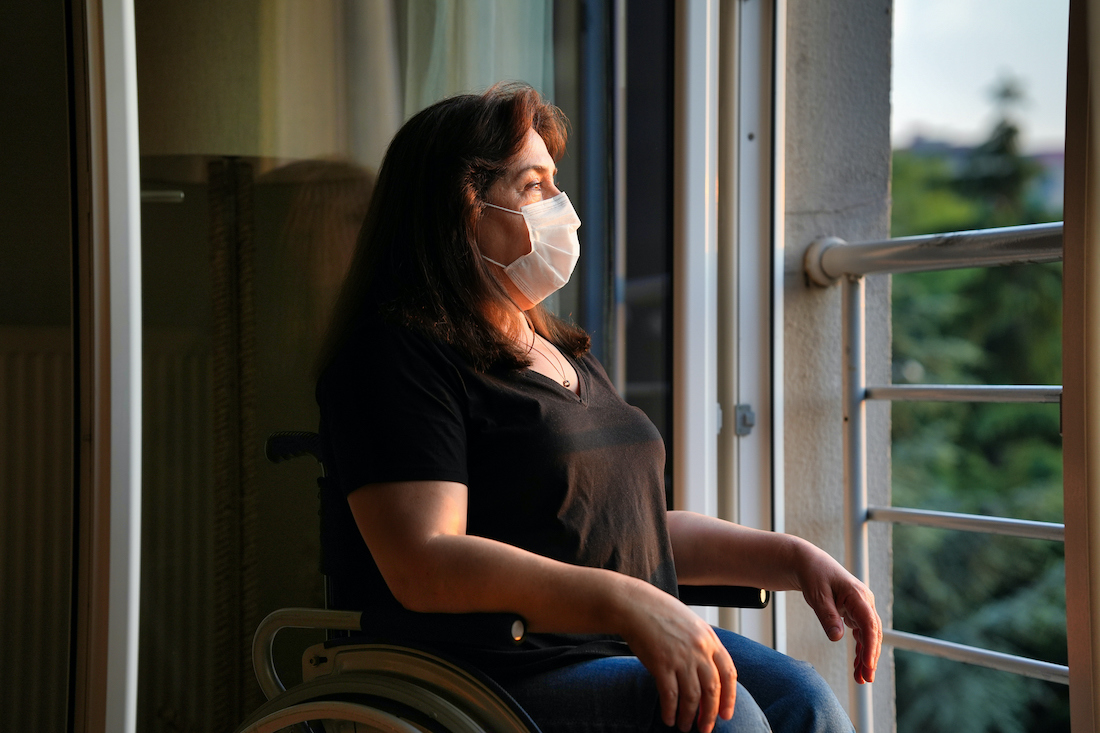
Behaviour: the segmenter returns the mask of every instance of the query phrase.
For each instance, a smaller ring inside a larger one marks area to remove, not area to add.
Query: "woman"
[[[539,301],[566,281],[577,259],[579,219],[554,182],[555,162],[565,150],[565,120],[559,111],[526,86],[496,86],[484,94],[447,98],[415,116],[398,132],[388,150],[335,319],[318,392],[324,436],[356,526],[361,573],[345,603],[383,615],[404,612],[515,612],[525,617],[531,635],[522,648],[509,650],[469,647],[454,649],[498,680],[545,731],[586,729],[697,730],[851,730],[829,687],[807,665],[704,623],[675,597],[677,584],[732,584],[801,591],[832,640],[839,640],[847,623],[857,640],[856,680],[872,681],[882,635],[871,592],[822,551],[794,537],[749,529],[698,515],[664,509],[663,444],[652,422],[620,399],[588,349],[588,336],[539,307]]]

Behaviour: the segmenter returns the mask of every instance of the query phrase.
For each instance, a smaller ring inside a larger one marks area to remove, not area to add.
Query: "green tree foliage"
[[[900,275],[893,278],[893,361],[895,382],[978,384],[1059,384],[1061,380],[1061,265],[1052,264]],[[1066,656],[1063,548],[1061,544],[900,526],[894,529],[894,628],[1065,664]],[[933,403],[895,403],[893,410],[893,505],[1050,521],[1062,520],[1062,472],[1058,406]],[[1034,223],[1062,218],[1028,198],[1029,188],[1041,169],[1019,151],[1019,130],[1010,113],[1021,95],[1017,84],[1007,80],[995,93],[1001,116],[983,144],[962,153],[948,149],[894,151],[892,234],[898,236]],[[1068,694],[1063,686],[900,651],[897,655],[898,731],[1068,731]]]

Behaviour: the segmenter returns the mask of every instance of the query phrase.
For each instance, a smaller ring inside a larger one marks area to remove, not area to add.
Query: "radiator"
[[[211,531],[220,508],[213,477],[213,367],[208,337],[203,334],[147,328],[144,335],[143,410],[142,564],[139,651],[138,730],[150,732],[231,730],[238,721],[219,719],[229,693],[219,682],[227,658],[237,650],[220,648],[217,638],[238,619],[226,617],[216,593],[232,592],[240,582],[236,576],[219,579],[218,542],[240,541]],[[65,731],[67,718],[72,567],[73,507],[72,443],[74,434],[71,344],[67,330],[0,327],[0,730]]]
[[[73,388],[70,334],[65,328],[0,327],[0,730],[65,731],[67,718],[72,545],[72,512]]]
[[[227,652],[214,648],[215,630],[225,621],[215,618],[215,537],[211,527],[216,510],[213,488],[212,405],[212,362],[208,341],[200,335],[146,328],[144,345],[143,390],[144,395],[141,623],[139,641],[139,731],[219,731],[231,726],[232,721],[212,720],[215,703],[225,692],[215,688],[219,658]]]

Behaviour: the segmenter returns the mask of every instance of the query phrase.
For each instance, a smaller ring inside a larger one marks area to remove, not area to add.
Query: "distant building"
[[[1029,199],[1049,211],[1059,212],[1063,209],[1064,193],[1064,174],[1065,170],[1064,149],[1060,148],[1027,156],[1041,167],[1041,172],[1032,183],[1028,195]],[[928,157],[939,157],[947,160],[953,173],[961,169],[974,146],[960,145],[948,141],[932,139],[917,134],[909,146],[901,149],[916,155]]]

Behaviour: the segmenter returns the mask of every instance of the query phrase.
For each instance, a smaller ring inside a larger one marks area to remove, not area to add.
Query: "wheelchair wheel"
[[[358,645],[340,651],[340,669],[333,674],[308,681],[281,694],[262,706],[238,729],[238,733],[270,733],[288,728],[328,733],[376,731],[383,733],[539,733],[538,728],[520,708],[469,671],[421,650],[383,645]]]
[[[297,733],[393,733],[423,733],[422,729],[382,710],[354,703],[337,701],[320,701],[294,705],[268,714],[245,729],[250,733],[277,733],[281,731],[293,731]]]

